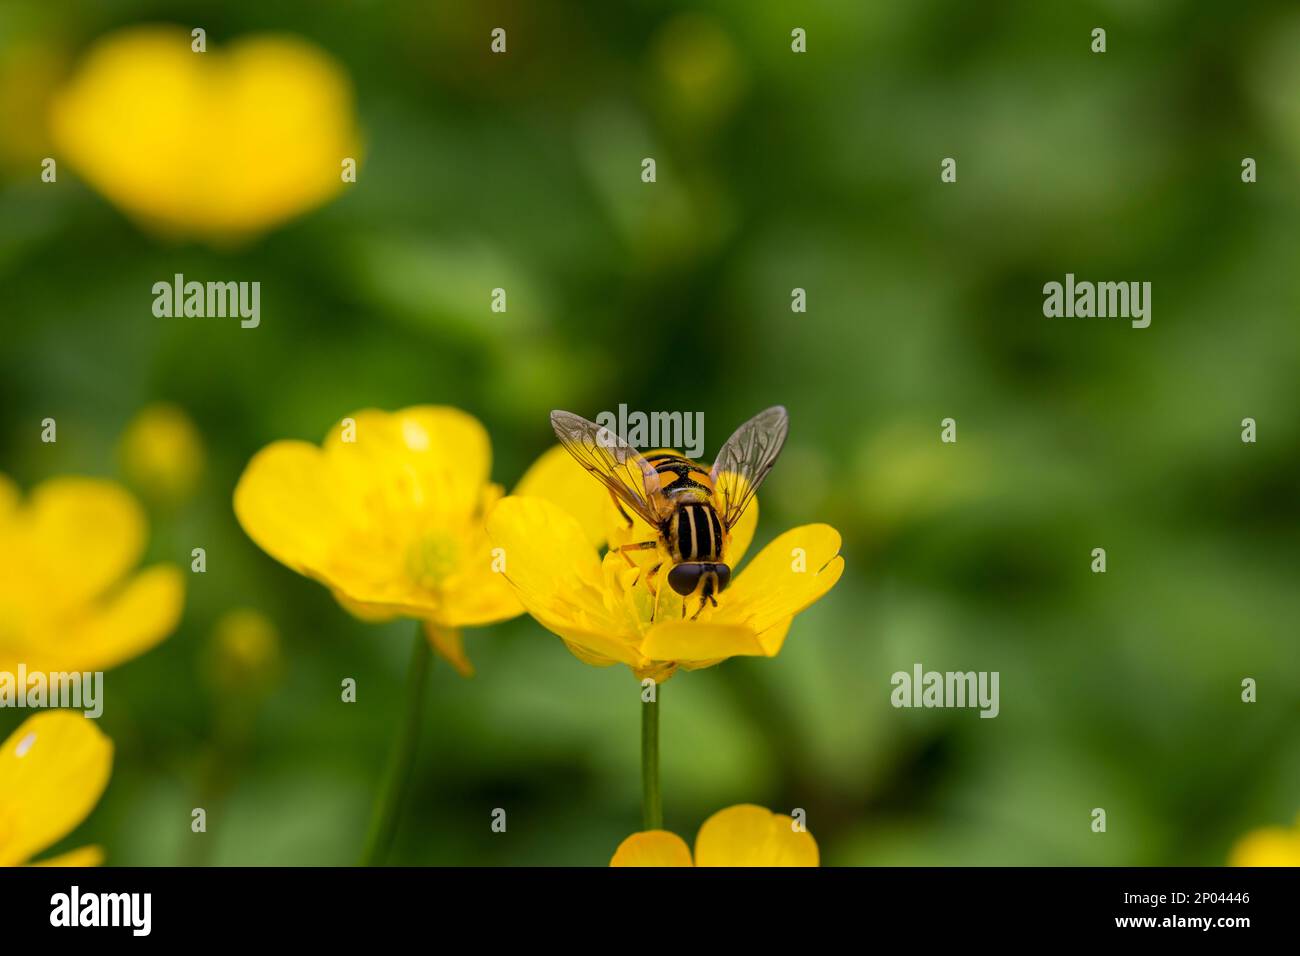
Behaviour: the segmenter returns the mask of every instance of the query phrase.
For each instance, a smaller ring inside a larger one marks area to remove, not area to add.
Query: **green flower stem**
[[[655,699],[642,704],[642,778],[643,800],[643,830],[658,830],[663,828],[662,802],[660,785],[659,746],[659,710],[658,697],[661,687],[655,686]]]
[[[409,784],[417,745],[428,673],[432,658],[432,652],[421,624],[417,621],[415,644],[407,676],[404,709],[385,775],[375,802],[370,826],[361,862],[366,866],[384,865],[395,837],[404,796]]]

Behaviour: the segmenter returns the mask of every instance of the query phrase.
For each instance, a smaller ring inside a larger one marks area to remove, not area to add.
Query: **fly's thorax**
[[[713,492],[713,482],[708,468],[683,456],[670,452],[652,452],[646,456],[646,460],[655,470],[659,477],[659,492],[670,499],[706,500],[711,499]]]
[[[725,532],[720,519],[711,502],[706,500],[680,500],[663,529],[664,539],[674,563],[691,562],[718,562],[722,560],[725,543]]]

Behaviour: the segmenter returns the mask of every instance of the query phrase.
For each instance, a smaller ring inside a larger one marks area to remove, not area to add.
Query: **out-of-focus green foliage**
[[[662,688],[665,824],[688,838],[710,812],[738,802],[804,809],[827,864],[1217,864],[1247,828],[1292,820],[1300,804],[1300,590],[1297,586],[1300,342],[1296,227],[1300,204],[1300,11],[1291,4],[709,2],[302,3],[26,3],[0,7],[0,465],[25,488],[60,472],[121,476],[115,449],[126,423],[149,401],[175,402],[198,423],[208,462],[195,498],[153,513],[150,558],[188,564],[191,547],[207,548],[207,574],[189,576],[184,624],[162,647],[108,675],[102,727],[118,748],[109,791],[74,842],[103,842],[111,863],[334,864],[355,861],[397,714],[412,625],[366,625],[343,614],[326,591],[260,553],[235,524],[229,496],[247,458],[275,438],[317,439],[357,408],[448,402],[480,416],[494,436],[494,478],[508,487],[551,441],[550,408],[704,411],[707,456],[745,416],[778,401],[791,409],[791,441],[765,489],[760,541],[793,524],[824,520],[843,530],[847,572],[836,590],[797,622],[781,655],[677,676]],[[159,21],[206,26],[212,47],[250,32],[291,31],[327,49],[352,74],[366,147],[358,182],[328,206],[244,246],[174,245],[147,235],[62,168],[57,186],[39,182],[40,132],[21,119],[92,40],[124,24]],[[639,823],[638,686],[626,670],[588,668],[526,618],[467,635],[473,680],[436,666],[416,781],[395,854],[405,864],[601,864]],[[283,640],[277,680],[260,698],[226,693],[211,679],[213,626],[237,606],[262,610]],[[1070,272],[1083,279],[1152,281],[1153,324],[1043,318],[1041,286]],[[932,670],[999,670],[1002,714],[890,708],[890,675],[920,662]],[[174,275],[262,282],[262,323],[153,317],[150,286]],[[488,53],[494,26],[508,28],[509,54]],[[208,807],[208,834],[189,832],[193,806]],[[58,419],[58,444],[39,443],[39,422]],[[1108,29],[1108,53],[1089,52],[1092,27]],[[1108,573],[1089,573],[1092,548],[1108,549]],[[491,288],[508,289],[509,312],[489,311]],[[958,444],[938,442],[944,417],[958,420]],[[1259,703],[1240,703],[1242,678],[1258,680]],[[791,288],[807,288],[808,313],[790,312]],[[794,26],[808,30],[808,54],[789,51]],[[357,704],[339,702],[342,678],[358,680]],[[1239,441],[1245,416],[1259,421],[1258,444]],[[1240,182],[1244,156],[1258,160],[1259,183]],[[1108,833],[1090,832],[1091,808],[1107,809]],[[945,156],[958,159],[958,183],[939,182]],[[657,158],[658,183],[639,181],[644,156]],[[490,831],[495,807],[508,810],[508,833]],[[1,738],[22,716],[0,711]]]

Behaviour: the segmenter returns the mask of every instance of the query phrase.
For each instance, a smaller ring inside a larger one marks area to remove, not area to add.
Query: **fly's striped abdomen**
[[[712,505],[707,502],[687,502],[679,505],[669,520],[665,536],[674,562],[718,562],[722,560],[723,542],[723,530],[720,519]]]

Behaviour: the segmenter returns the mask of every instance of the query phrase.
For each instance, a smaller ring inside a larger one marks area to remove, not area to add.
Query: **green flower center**
[[[461,561],[461,546],[457,538],[443,531],[431,531],[420,535],[413,543],[408,554],[408,565],[410,576],[420,587],[430,590],[437,590],[445,580],[459,569]]]

